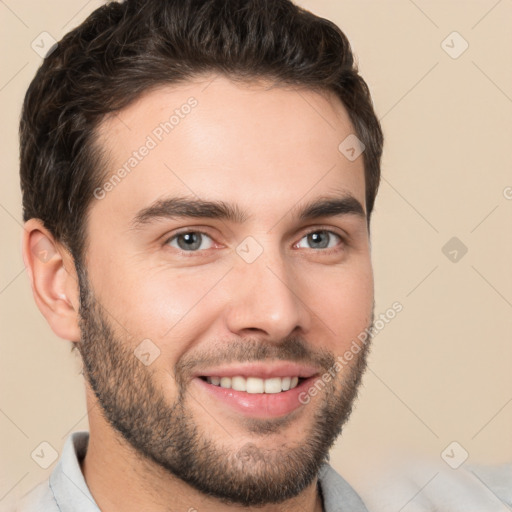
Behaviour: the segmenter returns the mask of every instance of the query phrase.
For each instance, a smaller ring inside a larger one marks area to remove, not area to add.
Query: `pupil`
[[[316,244],[316,245],[320,244],[323,249],[327,246],[325,242],[326,242],[327,238],[324,232],[317,232],[309,235],[310,239],[310,241],[313,245]],[[322,241],[322,236],[324,239],[323,244]]]
[[[197,249],[200,245],[201,241],[201,236],[197,233],[184,233],[181,238],[178,238],[178,243],[182,249],[187,250],[193,249]],[[179,243],[182,239],[185,243]]]

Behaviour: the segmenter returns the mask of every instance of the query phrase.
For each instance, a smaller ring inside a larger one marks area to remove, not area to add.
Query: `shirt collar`
[[[318,474],[318,480],[322,494],[324,511],[327,512],[369,512],[359,496],[355,491],[334,469],[330,464],[326,462],[321,467]]]
[[[49,484],[61,512],[100,512],[99,508],[91,494],[87,486],[80,466],[80,462],[84,457],[87,450],[89,438],[89,432],[85,431],[79,431],[71,434],[67,439],[64,446],[60,460],[54,469],[49,480]]]

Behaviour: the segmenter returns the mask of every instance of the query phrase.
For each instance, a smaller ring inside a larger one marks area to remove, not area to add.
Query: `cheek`
[[[140,270],[128,269],[122,270],[131,277],[115,289],[118,299],[115,303],[115,309],[131,336],[140,340],[150,338],[165,354],[178,356],[187,350],[189,346],[211,323],[217,312],[218,304],[213,300],[215,287],[222,286],[221,279],[226,270],[218,266],[204,266],[203,268],[161,269],[148,269]]]
[[[325,337],[329,340],[329,348],[336,354],[342,353],[370,324],[374,298],[373,272],[369,264],[345,269],[340,267],[339,271],[326,272],[323,276],[318,275],[303,290],[302,295],[308,299],[304,303],[319,317],[315,323],[315,328],[325,333]]]

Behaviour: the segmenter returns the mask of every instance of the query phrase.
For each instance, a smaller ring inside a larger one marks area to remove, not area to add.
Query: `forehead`
[[[236,83],[225,77],[214,75],[203,80],[163,87],[147,92],[128,107],[105,119],[98,129],[98,141],[105,156],[105,169],[100,191],[91,206],[98,214],[122,210],[127,221],[141,209],[161,197],[172,195],[195,196],[204,199],[234,202],[270,221],[303,199],[307,201],[319,196],[354,195],[365,207],[363,158],[349,160],[339,149],[340,143],[355,133],[346,110],[339,99],[332,93],[253,83]]]

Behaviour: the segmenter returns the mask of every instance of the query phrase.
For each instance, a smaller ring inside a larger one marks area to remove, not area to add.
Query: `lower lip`
[[[290,413],[304,405],[299,399],[300,394],[308,390],[315,378],[314,376],[303,381],[297,386],[290,390],[277,393],[248,393],[210,384],[200,378],[194,379],[202,389],[218,400],[219,400],[231,407],[238,412],[252,417],[263,418],[283,416]]]

